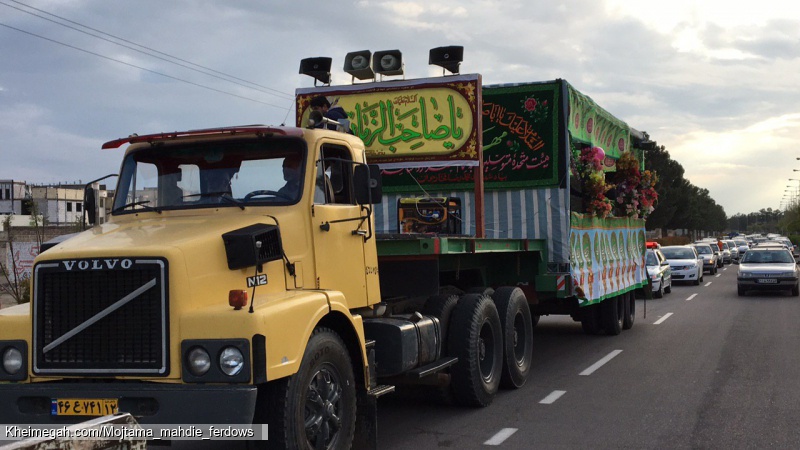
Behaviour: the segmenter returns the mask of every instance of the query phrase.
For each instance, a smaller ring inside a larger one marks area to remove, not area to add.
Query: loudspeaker
[[[429,55],[429,64],[440,66],[454,74],[459,73],[459,69],[460,63],[463,59],[463,46],[445,46],[431,49]]]
[[[403,75],[403,68],[402,55],[399,50],[389,50],[383,51],[375,52],[373,56],[373,70],[376,74],[389,75]]]
[[[368,50],[351,52],[346,55],[343,70],[347,73],[351,74],[354,77],[362,80],[367,79],[373,79],[375,75],[371,67],[372,60],[371,59],[372,53]]]
[[[301,60],[299,73],[310,76],[325,84],[330,84],[330,71],[332,62],[332,58],[326,57],[317,57],[315,58],[308,58]]]

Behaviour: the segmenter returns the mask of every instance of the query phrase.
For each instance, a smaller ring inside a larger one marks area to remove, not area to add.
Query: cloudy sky
[[[232,125],[294,123],[293,94],[295,88],[313,86],[313,79],[298,74],[299,59],[316,56],[333,57],[333,84],[350,84],[350,76],[341,71],[345,54],[351,51],[401,49],[407,78],[441,75],[441,70],[427,65],[428,49],[448,45],[465,46],[461,73],[481,73],[484,84],[541,81],[563,78],[632,127],[647,132],[683,166],[690,182],[704,189],[730,215],[780,207],[797,198],[800,175],[800,127],[800,3],[786,1],[700,0],[577,0],[558,2],[542,0],[309,1],[247,0],[232,1],[174,0],[0,0],[0,178],[40,183],[94,179],[118,170],[121,151],[99,149],[103,142],[128,135]]]

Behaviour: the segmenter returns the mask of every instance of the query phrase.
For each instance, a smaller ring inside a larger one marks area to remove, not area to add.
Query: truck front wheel
[[[269,398],[267,415],[269,419],[269,438],[267,442],[271,447],[285,449],[349,449],[353,441],[356,413],[356,398],[355,381],[351,361],[344,343],[335,332],[327,328],[317,328],[312,335],[307,346],[298,372],[289,377],[271,382],[268,386]]]
[[[466,294],[458,302],[451,318],[448,335],[449,355],[458,357],[458,361],[451,369],[451,388],[455,399],[458,403],[469,406],[486,406],[491,403],[499,387],[502,370],[503,343],[500,319],[497,309],[492,299],[482,294]]]

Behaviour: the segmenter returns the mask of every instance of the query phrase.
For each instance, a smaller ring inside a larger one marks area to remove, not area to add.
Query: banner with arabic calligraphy
[[[630,128],[626,123],[618,119],[599,106],[589,97],[581,93],[568,83],[570,115],[568,127],[573,139],[588,145],[602,147],[606,156],[603,164],[605,171],[615,171],[615,164],[622,152],[630,151]]]
[[[486,190],[501,190],[513,188],[550,187],[558,184],[558,168],[560,156],[558,137],[558,118],[562,110],[561,85],[559,81],[486,86],[482,90],[482,142],[484,185]],[[470,190],[474,189],[474,172],[472,168],[456,167],[415,167],[383,171],[383,188],[385,192],[421,193],[421,187],[425,189]]]
[[[587,216],[571,213],[570,250],[571,274],[582,307],[642,286],[646,281],[646,269],[644,265],[645,243],[645,233],[644,220],[625,217],[600,219],[595,216]]]
[[[480,122],[478,112],[481,90],[480,75],[461,75],[457,76],[374,83],[365,83],[346,86],[330,86],[308,89],[298,89],[296,97],[296,115],[298,127],[305,122],[310,111],[309,104],[313,97],[324,94],[333,105],[342,106],[350,120],[352,132],[364,141],[369,161],[380,164],[382,168],[461,166],[479,166],[480,134]]]

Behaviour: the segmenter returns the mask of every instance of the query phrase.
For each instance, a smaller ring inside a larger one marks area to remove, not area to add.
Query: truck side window
[[[343,147],[334,145],[324,145],[321,152],[321,158],[317,165],[317,183],[319,195],[315,194],[315,203],[354,204],[354,196],[352,190],[352,182],[353,166],[349,150]]]

